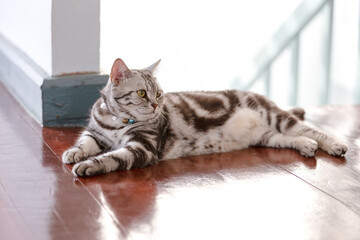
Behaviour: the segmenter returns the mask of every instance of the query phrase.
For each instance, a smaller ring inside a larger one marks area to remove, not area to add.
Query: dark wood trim
[[[41,87],[42,91],[43,117],[42,121],[44,126],[83,126],[87,121],[91,107],[95,101],[99,98],[100,94],[99,92],[105,85],[108,79],[108,75],[92,74],[88,74],[84,75],[74,75],[63,77],[56,77],[49,79],[45,79]]]

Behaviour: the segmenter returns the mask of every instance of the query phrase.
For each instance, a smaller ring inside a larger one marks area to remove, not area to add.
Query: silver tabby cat
[[[304,111],[300,109],[285,111],[278,108],[273,102],[258,94],[233,90],[213,92],[195,92],[163,93],[153,74],[158,65],[159,61],[145,69],[137,70],[130,70],[121,59],[117,59],[113,65],[108,83],[101,92],[102,97],[97,100],[92,109],[89,123],[73,147],[64,152],[62,158],[63,162],[69,164],[75,164],[72,171],[76,176],[90,176],[120,170],[143,167],[155,164],[161,160],[178,158],[186,156],[230,151],[242,149],[255,145],[259,146],[297,149],[304,157],[314,157],[318,147],[332,155],[341,156],[345,154],[348,148],[344,143],[318,130],[312,128],[303,123]]]

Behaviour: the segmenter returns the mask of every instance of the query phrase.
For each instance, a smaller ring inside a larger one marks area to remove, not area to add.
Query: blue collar
[[[133,124],[137,122],[133,119],[122,118],[124,119],[122,120],[124,124]]]
[[[137,122],[133,119],[123,118],[122,122],[125,124],[133,124]],[[106,109],[107,108],[105,103],[103,103],[99,106],[103,109]],[[112,120],[115,121],[119,118],[113,115]]]

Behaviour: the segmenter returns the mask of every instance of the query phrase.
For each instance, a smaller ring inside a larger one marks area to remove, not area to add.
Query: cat
[[[265,97],[256,93],[232,90],[208,92],[204,91],[192,92],[164,93],[156,80],[154,72],[159,64],[160,60],[145,69],[135,70],[130,70],[122,60],[118,58],[113,64],[109,80],[104,88],[100,91],[101,96],[92,107],[89,124],[77,140],[74,146],[63,153],[62,161],[67,164],[75,164],[72,171],[75,176],[90,176],[120,170],[143,167],[155,164],[159,161],[195,155],[232,151],[247,148],[251,146],[259,146],[279,148],[294,148],[306,157],[315,157],[318,147],[330,154],[336,156],[343,156],[349,148],[344,143],[322,132],[307,125],[303,122],[305,111],[299,108],[288,111],[282,110]]]

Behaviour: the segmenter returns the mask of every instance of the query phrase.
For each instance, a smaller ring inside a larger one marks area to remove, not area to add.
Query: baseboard
[[[95,101],[100,97],[99,90],[103,88],[108,79],[108,75],[90,74],[84,75],[74,75],[63,77],[54,77],[49,79],[45,79],[42,85],[43,120],[43,126],[81,126],[86,125],[90,109]]]
[[[92,105],[100,95],[99,90],[104,87],[108,79],[108,75],[104,74],[84,74],[70,75],[58,77],[50,77],[37,65],[31,59],[1,36],[0,37],[0,80],[9,91],[28,112],[43,126],[81,126],[85,125],[89,115],[89,111]]]

